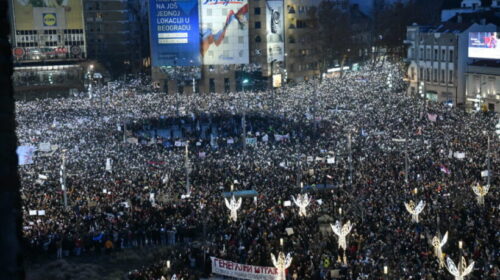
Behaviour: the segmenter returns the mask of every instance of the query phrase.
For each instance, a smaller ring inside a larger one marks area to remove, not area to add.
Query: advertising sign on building
[[[266,31],[267,41],[267,62],[269,63],[275,60],[280,62],[284,60],[284,25],[283,0],[266,0],[266,19],[267,27]]]
[[[56,60],[66,59],[83,58],[82,54],[85,50],[85,39],[83,17],[83,7],[82,0],[52,0],[48,1],[30,0],[11,0],[13,15],[14,38],[13,51],[16,61],[32,61],[58,59]],[[68,57],[70,45],[75,51],[72,56]]]
[[[201,7],[202,36],[201,51],[203,58],[203,63],[209,65],[247,64],[249,62],[248,21],[248,4],[247,0],[236,0],[232,1],[226,0],[201,0],[202,9]]]
[[[150,0],[149,6],[150,36],[152,66],[156,67],[167,66],[198,66],[201,64],[200,53],[199,16],[198,9],[198,0]]]
[[[469,35],[468,51],[469,57],[473,58],[494,59],[500,59],[500,33],[494,32],[470,32]]]

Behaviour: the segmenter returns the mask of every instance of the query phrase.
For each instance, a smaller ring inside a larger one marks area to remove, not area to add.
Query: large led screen
[[[283,0],[266,0],[266,19],[267,27],[266,31],[267,35],[267,50],[268,54],[267,58],[269,63],[275,60],[278,61],[284,61],[284,35]]]
[[[201,0],[202,41],[201,50],[204,64],[209,65],[246,64],[249,62],[248,34],[248,3],[246,0],[242,1],[234,0]]]
[[[198,0],[149,0],[150,7],[149,12],[150,26],[152,66],[156,67],[167,66],[201,66],[199,23]]]
[[[472,58],[495,59],[500,59],[500,44],[499,33],[495,32],[470,32],[469,35],[468,52],[468,56]]]

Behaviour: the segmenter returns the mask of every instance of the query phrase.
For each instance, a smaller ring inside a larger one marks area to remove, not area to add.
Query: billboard
[[[167,66],[197,66],[201,65],[199,45],[200,47],[198,0],[150,0],[149,5],[150,35],[151,48],[152,66],[156,67]]]
[[[267,42],[267,62],[269,63],[275,60],[280,62],[284,60],[284,25],[283,0],[266,0],[266,20],[267,26],[266,30]]]
[[[16,61],[26,61],[78,59],[84,59],[85,43],[82,0],[11,0],[12,8],[14,35],[13,54]]]
[[[246,64],[249,62],[248,23],[248,4],[247,0],[201,0],[202,41],[201,46],[201,52],[204,64],[211,65]]]
[[[71,29],[83,29],[83,11],[82,0],[12,0],[14,27],[15,30]]]
[[[469,32],[468,49],[468,56],[471,58],[496,59],[500,59],[500,33],[494,32]]]

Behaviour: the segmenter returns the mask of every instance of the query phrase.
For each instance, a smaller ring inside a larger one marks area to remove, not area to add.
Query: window
[[[442,50],[441,59],[442,61],[446,61],[446,52],[443,48]]]
[[[449,73],[449,83],[453,83],[453,70],[450,70]]]
[[[293,35],[291,35],[288,37],[289,43],[291,43],[291,44],[295,43],[295,39]]]
[[[450,50],[449,53],[449,61],[452,62],[453,62],[453,50]]]
[[[438,81],[438,70],[436,69],[434,69],[434,74],[433,72],[434,76],[434,80],[433,78],[434,82],[436,82]]]
[[[256,15],[260,15],[261,12],[260,7],[256,7],[255,9],[254,7],[254,14]]]
[[[434,49],[434,60],[436,61],[440,60],[438,58],[438,49]]]
[[[420,48],[419,53],[419,59],[425,59],[424,55],[424,51],[423,48]]]
[[[303,20],[297,20],[296,24],[297,23],[296,27],[299,28],[306,28],[307,26],[306,22]]]
[[[255,42],[258,43],[262,42],[261,41],[261,38],[258,34],[255,38]]]
[[[229,78],[224,78],[224,91],[225,93],[229,93],[230,91],[230,82]]]
[[[445,70],[441,70],[441,83],[444,83],[445,81]]]
[[[212,78],[210,78],[209,81],[209,92],[211,93],[215,93],[215,80]]]
[[[428,69],[426,69],[426,78],[425,76],[426,80],[426,81],[430,81],[430,70]]]
[[[261,22],[260,21],[256,21],[255,24],[255,29],[260,29],[261,27]]]

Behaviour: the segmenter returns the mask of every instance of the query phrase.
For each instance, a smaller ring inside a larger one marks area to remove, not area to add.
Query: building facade
[[[162,90],[169,93],[223,93],[241,91],[247,88],[266,90],[271,88],[273,84],[276,88],[287,82],[298,82],[319,77],[319,70],[317,48],[312,37],[316,30],[315,18],[315,7],[319,4],[319,0],[283,0],[239,1],[231,2],[233,6],[224,4],[224,1],[214,1],[206,0],[197,2],[199,6],[198,10],[202,37],[201,48],[202,57],[200,65],[187,67],[174,63],[162,66],[152,64],[152,74],[153,82]],[[237,25],[236,20],[240,28],[248,28],[247,34],[231,35],[233,25]],[[229,57],[230,50],[225,48],[225,44],[240,52],[240,58],[234,59]],[[158,17],[152,16],[150,8],[150,28],[157,28]],[[153,47],[158,35],[153,32],[150,39]],[[156,55],[152,47],[152,56]],[[228,58],[221,61],[217,58]],[[149,0],[149,4],[157,2]],[[221,34],[226,36],[221,40]],[[225,24],[220,24],[221,19]],[[217,49],[222,49],[218,54]]]
[[[469,33],[474,32],[495,32],[497,28],[494,24],[482,24],[466,22],[462,21],[461,17],[457,16],[455,20],[442,23],[438,27],[433,27],[413,25],[407,28],[407,37],[405,41],[408,47],[406,60],[409,64],[407,76],[409,81],[408,95],[420,95],[432,101],[439,102],[443,102],[464,108],[466,107],[467,96],[466,91],[466,76],[469,70],[468,65],[472,64],[474,60],[468,56],[468,51]]]
[[[147,32],[147,10],[146,1],[128,0],[84,0],[84,8],[86,32],[88,44],[88,59],[93,61],[100,71],[109,73],[115,77],[123,74],[141,72],[148,66],[145,58],[149,50]]]
[[[15,71],[13,77],[16,92],[55,92],[66,93],[70,90],[82,90],[84,83],[84,68],[83,64],[87,57],[87,44],[85,36],[85,28],[83,18],[83,6],[81,0],[56,1],[21,1],[11,0],[9,5],[12,31],[11,42]]]
[[[466,94],[466,107],[467,111],[473,111],[484,110],[500,112],[500,61],[479,61],[467,66],[467,69],[465,74]]]

